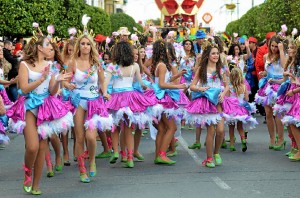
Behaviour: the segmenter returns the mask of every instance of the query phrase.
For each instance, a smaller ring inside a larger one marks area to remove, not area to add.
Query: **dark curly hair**
[[[207,82],[207,67],[209,59],[209,57],[211,50],[215,48],[219,50],[217,46],[209,45],[204,49],[204,50],[202,54],[202,59],[201,57],[199,72],[198,70],[199,75],[199,79],[202,84],[206,84]],[[220,56],[216,65],[216,71],[218,75],[219,78],[222,79],[221,72],[222,64]]]
[[[166,66],[169,72],[170,70],[171,72],[171,65],[170,65],[168,56],[167,51],[166,42],[165,42],[162,40],[157,40],[153,45],[152,65],[151,69],[151,73],[154,77],[155,76],[155,72],[156,68],[159,63],[159,62],[163,62]]]
[[[186,42],[190,42],[191,44],[191,52],[190,50],[191,55],[195,57],[196,56],[193,43],[192,41],[187,39],[188,40],[184,40],[182,44],[183,48]]]
[[[235,53],[234,48],[237,46],[239,49],[239,56],[243,54],[243,53],[239,45],[239,44],[234,43],[234,44],[231,45],[229,49],[228,54],[229,55],[235,56]]]
[[[112,54],[112,61],[117,64],[122,66],[125,67],[132,65],[134,62],[134,58],[133,49],[130,43],[123,41],[121,41],[114,46]]]

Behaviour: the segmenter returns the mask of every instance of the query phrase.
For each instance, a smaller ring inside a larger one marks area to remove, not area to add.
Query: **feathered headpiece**
[[[92,17],[88,17],[87,14],[84,14],[82,18],[82,24],[84,27],[83,31],[82,33],[79,29],[78,32],[79,33],[78,37],[80,37],[84,35],[89,36],[92,38],[95,36],[92,29],[89,31],[88,30],[87,25],[91,18]]]
[[[55,31],[55,27],[53,25],[49,25],[47,26],[47,30],[48,34],[47,37],[50,41],[52,43],[56,43],[57,41],[57,37],[53,37],[53,35]]]
[[[32,39],[36,42],[38,41],[38,36],[43,36],[43,34],[39,27],[39,24],[35,22],[34,21],[32,25],[33,27],[33,28],[37,29],[33,31],[33,35]]]
[[[70,29],[69,27],[68,32],[70,36],[70,40],[74,40],[75,36],[77,32],[76,28],[74,27],[71,28]]]

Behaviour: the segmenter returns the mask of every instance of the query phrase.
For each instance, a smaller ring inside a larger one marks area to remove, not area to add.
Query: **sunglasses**
[[[245,45],[245,43],[240,43],[240,45]]]

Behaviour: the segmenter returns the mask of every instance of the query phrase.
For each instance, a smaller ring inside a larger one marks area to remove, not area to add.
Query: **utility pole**
[[[254,6],[254,0],[252,0],[252,9]]]

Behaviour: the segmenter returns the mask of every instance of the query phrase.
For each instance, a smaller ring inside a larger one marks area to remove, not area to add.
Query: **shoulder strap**
[[[130,76],[131,77],[133,77],[133,71],[134,65],[132,65]]]
[[[26,61],[22,61],[27,69],[30,71],[30,69]]]

